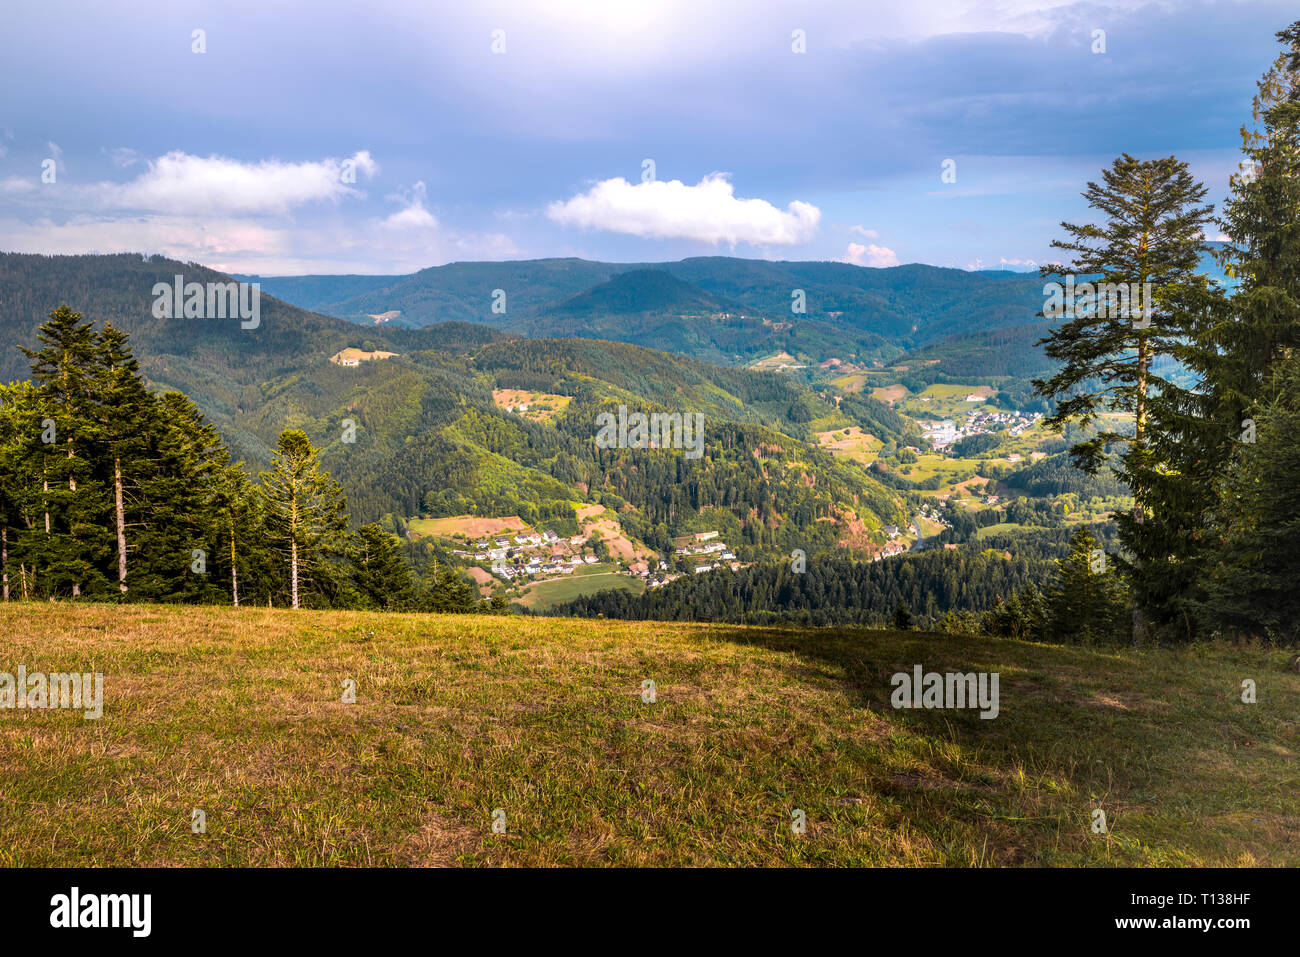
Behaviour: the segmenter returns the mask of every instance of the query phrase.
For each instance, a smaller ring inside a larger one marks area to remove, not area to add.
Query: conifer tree
[[[1086,528],[1079,528],[1071,538],[1070,549],[1066,557],[1058,560],[1056,578],[1047,588],[1045,600],[1046,638],[1058,642],[1089,643],[1113,640],[1122,636],[1125,605],[1121,586],[1110,568],[1110,556],[1100,556],[1097,541]]]
[[[301,430],[286,430],[281,433],[273,457],[271,471],[261,474],[269,540],[281,555],[287,575],[290,607],[297,609],[309,592],[327,596],[334,577],[331,560],[341,549],[346,524],[345,499],[337,483],[320,469],[320,453]]]
[[[29,581],[23,546],[24,537],[33,529],[35,514],[44,507],[42,497],[39,493],[40,477],[34,469],[30,453],[31,437],[39,431],[38,401],[33,387],[27,383],[15,383],[0,387],[0,577],[5,602],[14,595],[14,577],[18,581],[17,594],[26,599],[29,594]],[[18,566],[18,576],[11,576],[11,557]]]
[[[1154,406],[1182,408],[1190,401],[1177,385],[1157,373],[1156,360],[1176,356],[1188,337],[1196,334],[1214,293],[1199,269],[1199,258],[1207,248],[1203,233],[1214,209],[1203,201],[1207,189],[1193,179],[1185,163],[1169,157],[1144,162],[1124,153],[1103,174],[1103,184],[1090,182],[1083,195],[1104,218],[1102,224],[1061,224],[1071,238],[1052,242],[1075,256],[1066,269],[1082,278],[1131,291],[1128,296],[1110,295],[1101,303],[1063,303],[1066,321],[1042,341],[1047,355],[1064,363],[1049,380],[1035,380],[1036,393],[1058,400],[1045,424],[1059,429],[1071,424],[1096,429],[1092,437],[1076,442],[1070,449],[1075,465],[1092,475],[1101,468],[1111,445],[1123,446],[1115,472],[1130,488],[1136,501],[1132,516],[1117,516],[1123,542],[1133,561],[1120,560],[1132,579],[1137,602],[1133,617],[1134,642],[1147,632],[1145,607],[1152,563],[1168,561],[1169,523],[1179,517],[1153,494],[1152,476],[1168,471],[1150,434],[1149,419]],[[1111,412],[1133,417],[1131,436],[1107,423]],[[1043,276],[1059,275],[1063,267],[1044,267]]]
[[[1178,424],[1166,430],[1169,458],[1179,459],[1177,473],[1186,477],[1183,512],[1196,527],[1193,549],[1184,548],[1185,603],[1200,614],[1185,614],[1187,631],[1192,633],[1200,618],[1211,628],[1258,630],[1270,611],[1259,607],[1260,620],[1245,614],[1239,595],[1260,593],[1249,584],[1251,572],[1231,565],[1251,554],[1265,554],[1268,536],[1288,534],[1265,523],[1286,513],[1262,501],[1271,491],[1250,488],[1242,476],[1260,476],[1286,455],[1287,436],[1277,434],[1277,421],[1288,413],[1283,387],[1273,380],[1300,344],[1300,21],[1277,33],[1284,49],[1259,82],[1252,108],[1252,123],[1242,127],[1243,171],[1231,179],[1229,197],[1219,224],[1229,241],[1217,255],[1235,287],[1230,297],[1208,312],[1204,330],[1189,342],[1181,361],[1198,375],[1201,384]],[[1273,437],[1266,442],[1259,437],[1259,420],[1271,417]],[[1211,581],[1209,592],[1200,585]]]
[[[225,597],[224,578],[216,571],[221,557],[221,515],[216,493],[223,472],[230,458],[218,435],[189,398],[175,391],[164,393],[157,401],[152,467],[140,484],[140,509],[137,514],[139,548],[137,586],[145,596],[173,601],[217,601]]]
[[[385,610],[407,610],[415,604],[416,592],[410,570],[396,539],[377,524],[373,523],[361,527],[353,534],[349,551],[352,583],[361,606]]]
[[[249,572],[256,570],[264,573],[269,571],[269,563],[264,560],[261,500],[240,462],[222,467],[215,480],[213,500],[220,518],[217,567],[224,568],[229,578],[231,603],[239,607],[241,591],[240,568],[244,569],[244,596],[256,594],[257,588],[250,588]]]
[[[128,550],[126,524],[128,495],[138,487],[150,465],[148,461],[157,432],[165,426],[157,416],[157,403],[140,376],[137,363],[127,343],[127,335],[108,324],[99,338],[94,409],[97,429],[104,445],[106,474],[103,483],[112,489],[116,558],[116,577],[120,594],[128,593]]]
[[[1300,473],[1300,354],[1281,361],[1271,381],[1272,396],[1254,405],[1258,428],[1254,442],[1239,445],[1222,481],[1216,517],[1221,529],[1212,549],[1216,558],[1211,570],[1202,612],[1211,626],[1233,637],[1271,638],[1290,643],[1300,638],[1300,499],[1297,495],[1297,477]]]
[[[103,486],[95,481],[92,469],[103,444],[94,392],[100,355],[93,325],[64,304],[50,314],[37,335],[43,347],[37,350],[20,347],[32,362],[32,373],[42,414],[40,433],[32,438],[31,448],[40,464],[47,533],[43,541],[33,540],[33,557],[44,577],[46,594],[95,595],[106,591],[107,579],[103,572],[112,549],[111,519]]]

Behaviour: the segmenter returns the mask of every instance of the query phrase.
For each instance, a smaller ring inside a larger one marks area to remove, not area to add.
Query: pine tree
[[[906,603],[900,599],[895,608],[892,621],[892,627],[897,630],[911,630],[913,626],[913,617]]]
[[[264,530],[261,497],[250,481],[241,462],[226,465],[220,469],[214,481],[213,502],[220,517],[216,567],[229,577],[231,603],[237,607],[241,599],[241,567],[243,571],[243,594],[246,598],[262,592],[252,582],[250,572],[257,571],[264,573],[258,578],[267,578],[271,565],[263,548]]]
[[[41,430],[38,396],[30,383],[16,383],[0,387],[0,578],[3,584],[3,600],[10,601],[15,577],[18,583],[18,594],[25,599],[29,596],[29,574],[23,542],[35,526],[34,518],[44,507],[43,497],[39,494],[40,474],[34,470],[31,452],[31,438]],[[17,576],[10,576],[13,564],[17,565]]]
[[[332,560],[341,549],[346,524],[345,499],[337,483],[320,469],[320,451],[313,448],[306,434],[299,430],[286,430],[281,433],[273,457],[271,471],[261,474],[268,534],[271,543],[281,554],[287,573],[290,607],[297,609],[308,595],[327,596],[334,591],[336,575]]]
[[[449,613],[467,613],[476,610],[476,596],[474,587],[464,577],[451,567],[435,560],[427,573],[427,584],[420,600],[421,610],[433,612]]]
[[[1266,523],[1286,518],[1285,502],[1268,502],[1272,490],[1251,488],[1249,479],[1268,472],[1283,483],[1279,494],[1295,485],[1274,467],[1287,454],[1288,436],[1277,434],[1277,423],[1289,414],[1284,385],[1275,380],[1300,346],[1300,25],[1299,21],[1277,34],[1284,50],[1260,79],[1252,108],[1252,125],[1242,126],[1243,172],[1232,177],[1230,195],[1219,224],[1230,240],[1218,255],[1236,286],[1230,298],[1214,311],[1183,363],[1200,375],[1201,389],[1174,447],[1186,457],[1185,470],[1199,494],[1192,505],[1204,518],[1193,575],[1212,582],[1209,592],[1197,590],[1190,601],[1211,627],[1251,632],[1282,627],[1271,616],[1278,603],[1256,609],[1256,618],[1242,604],[1242,593],[1263,597],[1273,570],[1258,569],[1261,578],[1251,585],[1252,573],[1235,565],[1254,553],[1284,560],[1286,547],[1268,540],[1293,533]],[[1271,439],[1260,438],[1260,422],[1270,419]],[[1294,369],[1283,374],[1288,385],[1294,387]]]
[[[42,415],[40,433],[32,436],[30,446],[42,475],[46,535],[43,540],[31,539],[31,554],[44,578],[44,594],[99,595],[107,590],[106,568],[113,549],[109,503],[102,485],[94,480],[92,468],[102,449],[95,385],[99,364],[99,349],[93,325],[64,304],[51,313],[37,334],[42,346],[38,351],[20,347],[32,362],[32,371]]]
[[[1111,570],[1109,557],[1101,554],[1096,540],[1086,528],[1079,528],[1071,538],[1070,549],[1066,557],[1057,561],[1057,576],[1047,589],[1044,612],[1046,639],[1058,642],[1091,643],[1114,640],[1123,634],[1124,600],[1121,587]]]
[[[361,527],[352,536],[349,550],[352,584],[362,607],[393,611],[410,609],[415,603],[416,593],[411,573],[396,539],[377,524],[372,523]]]
[[[1216,558],[1209,577],[1208,593],[1201,611],[1210,625],[1233,637],[1271,637],[1288,643],[1300,639],[1300,500],[1296,494],[1296,476],[1300,474],[1300,356],[1292,356],[1281,363],[1273,380],[1274,396],[1258,404],[1256,441],[1239,445],[1222,484],[1217,516],[1223,530],[1214,547]]]
[[[156,434],[163,426],[157,415],[157,403],[139,374],[138,365],[127,343],[127,335],[108,324],[98,340],[98,368],[94,379],[96,427],[103,444],[105,475],[101,481],[112,490],[116,557],[116,577],[120,594],[128,593],[128,550],[126,524],[128,496],[136,489],[151,465],[148,461]]]
[[[1232,177],[1230,196],[1220,224],[1230,240],[1219,256],[1227,271],[1238,283],[1220,323],[1211,332],[1218,360],[1209,371],[1211,382],[1227,416],[1224,427],[1233,442],[1242,430],[1241,424],[1255,398],[1263,394],[1273,365],[1300,344],[1300,25],[1299,21],[1277,35],[1285,48],[1258,84],[1252,112],[1254,127],[1242,127],[1244,173]]]
[[[1042,341],[1047,355],[1065,363],[1049,380],[1035,380],[1036,393],[1058,401],[1046,424],[1059,429],[1071,424],[1095,429],[1093,436],[1073,444],[1071,455],[1077,467],[1093,475],[1101,468],[1111,445],[1123,446],[1115,474],[1128,484],[1136,501],[1132,516],[1116,517],[1132,562],[1121,561],[1134,585],[1133,641],[1147,632],[1145,601],[1157,590],[1146,585],[1162,572],[1149,566],[1168,560],[1169,528],[1145,529],[1148,522],[1177,521],[1177,512],[1153,494],[1152,476],[1167,471],[1148,430],[1152,406],[1182,408],[1190,401],[1178,386],[1155,372],[1157,359],[1176,356],[1188,336],[1195,334],[1213,296],[1207,279],[1199,273],[1199,258],[1207,248],[1203,234],[1214,207],[1203,203],[1207,190],[1190,175],[1187,164],[1171,157],[1144,162],[1124,153],[1103,174],[1104,186],[1090,181],[1083,195],[1105,218],[1103,224],[1061,224],[1071,238],[1052,245],[1075,254],[1069,270],[1118,289],[1149,290],[1149,295],[1107,295],[1104,309],[1093,303],[1062,302],[1067,320]],[[1132,436],[1116,430],[1102,417],[1113,412],[1133,416]],[[1060,274],[1062,267],[1044,267],[1044,276]]]
[[[166,392],[157,401],[151,468],[139,483],[139,502],[134,519],[138,549],[134,589],[143,597],[173,601],[203,602],[221,600],[225,594],[223,578],[217,572],[223,542],[221,512],[216,493],[230,455],[193,402],[179,392]]]

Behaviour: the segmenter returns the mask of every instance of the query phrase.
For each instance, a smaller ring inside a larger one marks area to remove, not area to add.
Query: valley
[[[323,465],[343,484],[352,524],[374,522],[398,537],[417,569],[436,563],[460,570],[484,599],[497,595],[524,611],[549,611],[607,588],[677,592],[696,580],[804,555],[908,560],[911,552],[985,541],[983,526],[1035,535],[1087,519],[1102,520],[1122,499],[1122,490],[1073,489],[1035,479],[1026,469],[1059,461],[1065,443],[1038,426],[1043,407],[1026,382],[1043,364],[1031,358],[986,375],[962,375],[948,340],[983,336],[1005,354],[1004,334],[984,330],[1000,305],[1003,323],[1032,323],[1028,279],[916,267],[868,270],[834,264],[774,263],[716,258],[626,268],[580,261],[456,264],[407,277],[305,277],[262,285],[297,297],[297,306],[263,295],[260,328],[152,317],[147,294],[159,277],[214,282],[222,275],[156,258],[0,256],[6,333],[19,340],[39,323],[43,305],[66,290],[80,290],[98,306],[88,317],[131,330],[143,371],[157,389],[177,388],[191,396],[248,468],[264,468],[279,432],[299,428],[321,449]],[[597,447],[599,417],[620,410],[700,416],[705,451]],[[720,562],[685,562],[677,549],[681,536],[717,531],[728,557]],[[471,290],[482,286],[511,289],[506,322],[468,308]],[[780,283],[802,282],[808,314],[779,316]],[[407,287],[431,302],[460,303],[424,326]]]

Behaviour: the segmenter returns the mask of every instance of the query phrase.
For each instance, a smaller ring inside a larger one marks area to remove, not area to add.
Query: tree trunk
[[[8,530],[7,525],[0,527],[0,576],[3,580],[3,600],[7,603],[10,599],[10,592],[8,574],[8,552],[7,548],[8,536],[7,534]]]
[[[294,610],[299,608],[298,587],[298,553],[296,541],[291,540],[291,606]]]
[[[71,436],[67,439],[68,447],[68,451],[67,456],[69,460],[75,458],[73,449]],[[75,477],[70,472],[69,477],[69,490],[75,492],[77,488]],[[79,583],[74,582],[72,586],[72,593],[73,597],[79,597],[81,593]]]
[[[119,456],[114,462],[115,508],[117,542],[118,552],[119,591],[125,595],[127,591],[126,579],[127,573],[126,543],[124,528],[124,515],[122,481]]]
[[[298,546],[297,542],[298,512],[296,496],[296,491],[291,500],[290,538],[291,550],[291,606],[294,610],[299,608],[298,584]]]
[[[236,543],[234,529],[234,523],[232,518],[230,541],[231,569],[233,603],[235,607],[239,607],[239,600],[237,578],[236,555]]]

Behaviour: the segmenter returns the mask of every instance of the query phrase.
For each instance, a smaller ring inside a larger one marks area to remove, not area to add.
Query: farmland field
[[[646,587],[640,580],[614,571],[615,566],[608,564],[599,564],[579,567],[571,574],[533,584],[527,587],[518,603],[534,610],[544,610],[558,604],[605,589],[618,589],[642,592]]]

